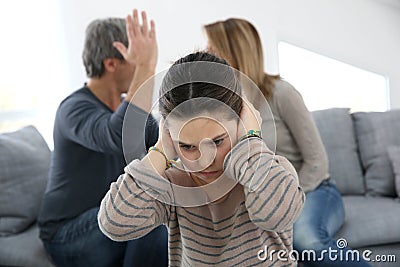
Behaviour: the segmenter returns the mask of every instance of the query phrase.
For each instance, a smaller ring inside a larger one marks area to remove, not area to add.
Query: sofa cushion
[[[345,223],[335,237],[338,238],[345,238],[347,241],[350,247],[356,248],[368,246],[388,244],[391,243],[400,243],[400,233],[399,229],[400,221],[400,203],[397,199],[384,197],[344,196],[343,198],[345,209]]]
[[[348,108],[332,108],[334,109],[329,109],[312,112],[315,121],[327,153],[329,161],[329,172],[341,193],[345,195],[350,194],[365,194],[365,188],[361,164],[359,158],[355,139],[352,119]]]
[[[23,231],[36,220],[42,198],[46,185],[50,160],[50,151],[45,141],[39,132],[32,125],[15,132],[0,134],[0,232],[0,236],[5,236]]]
[[[0,266],[24,266],[29,267],[38,266],[45,267],[49,266],[53,266],[48,259],[46,255],[42,241],[39,238],[39,230],[37,224],[32,225],[32,226],[22,233],[6,237],[0,237]]]
[[[393,171],[395,182],[395,188],[397,195],[397,197],[400,197],[400,146],[392,146],[388,148],[388,155],[390,159]]]
[[[395,197],[394,181],[394,177],[387,151],[387,147],[395,145],[400,146],[400,110],[391,110],[393,111],[381,112],[358,112],[352,114],[354,121],[356,135],[362,164],[365,170],[366,187],[368,195],[375,195]]]

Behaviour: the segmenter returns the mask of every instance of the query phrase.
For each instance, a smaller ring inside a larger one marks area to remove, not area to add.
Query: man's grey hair
[[[84,49],[82,55],[83,62],[85,67],[87,76],[90,78],[95,77],[99,78],[103,75],[105,70],[103,60],[107,58],[116,58],[124,61],[123,57],[117,49],[113,47],[113,42],[118,41],[122,43],[126,46],[128,46],[128,41],[126,31],[125,19],[120,18],[107,18],[105,19],[99,19],[95,20],[89,24],[86,30]]]

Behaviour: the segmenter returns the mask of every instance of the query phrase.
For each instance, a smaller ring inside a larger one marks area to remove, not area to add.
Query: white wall
[[[280,39],[290,43],[388,77],[391,91],[391,108],[400,108],[400,3],[396,0],[302,0],[259,1],[249,0],[214,1],[208,0],[196,1],[172,0],[138,0],[133,2],[126,0],[111,1],[105,0],[72,0],[66,1],[58,0],[61,13],[62,29],[66,46],[64,56],[68,65],[65,80],[69,81],[65,86],[65,95],[78,88],[86,81],[81,60],[85,26],[93,19],[100,17],[115,16],[124,16],[133,8],[145,9],[151,18],[155,18],[159,43],[159,71],[168,67],[172,61],[196,49],[204,48],[206,40],[201,28],[204,24],[234,16],[248,19],[256,25],[262,37],[266,60],[266,70],[271,73],[279,72],[277,46]]]

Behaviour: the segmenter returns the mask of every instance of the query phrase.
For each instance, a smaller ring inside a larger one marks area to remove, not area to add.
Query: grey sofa
[[[360,251],[372,250],[371,259],[378,255],[395,255],[397,262],[370,262],[374,266],[400,266],[400,156],[400,110],[380,113],[357,113],[349,114],[349,109],[329,109],[312,112],[327,151],[330,162],[330,174],[335,181],[343,196],[346,214],[345,224],[336,237],[345,239],[350,247]],[[35,223],[42,196],[46,185],[50,156],[50,152],[39,132],[34,127],[26,127],[16,132],[0,135],[0,265],[13,266],[52,266],[44,252],[43,246],[38,236],[38,229]]]
[[[328,155],[330,172],[343,196],[346,216],[344,225],[337,234],[335,238],[344,238],[349,246],[360,251],[369,250],[373,252],[368,257],[375,261],[370,262],[372,266],[400,266],[400,152],[400,110],[395,110],[384,112],[358,112],[350,114],[349,109],[341,108],[336,108],[312,112]],[[397,261],[393,262],[378,262],[379,259],[389,258],[393,261],[393,255]]]
[[[9,266],[42,267],[52,266],[46,255],[41,241],[38,236],[38,228],[36,222],[41,200],[46,186],[50,157],[50,150],[41,135],[34,127],[30,126],[15,132],[10,133],[0,134],[0,266]]]

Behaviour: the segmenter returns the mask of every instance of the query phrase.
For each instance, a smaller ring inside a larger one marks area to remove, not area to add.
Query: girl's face
[[[211,183],[223,174],[223,164],[225,157],[232,147],[232,142],[236,142],[237,138],[237,120],[217,119],[204,116],[188,120],[171,119],[168,127],[176,151],[186,170],[195,176],[195,180],[199,179],[201,184]]]

